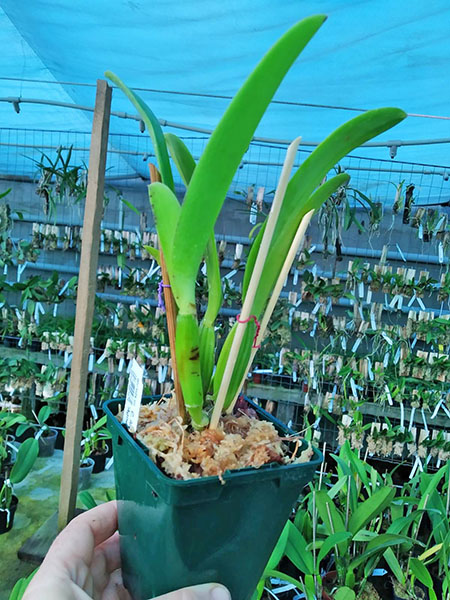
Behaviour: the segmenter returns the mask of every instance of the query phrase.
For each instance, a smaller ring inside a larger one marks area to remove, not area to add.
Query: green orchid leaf
[[[172,271],[171,266],[172,262],[171,257],[173,247],[176,224],[180,214],[181,208],[178,200],[174,193],[165,185],[159,182],[156,182],[149,185],[149,198],[153,210],[159,243],[163,251],[164,257],[169,274],[169,280],[171,281],[170,275]]]
[[[165,138],[158,120],[150,109],[140,97],[123,83],[119,77],[110,71],[106,71],[105,76],[113,83],[122,90],[122,91],[129,99],[137,110],[151,137],[161,176],[162,182],[168,186],[172,190],[174,190],[174,184]]]
[[[345,586],[340,588],[335,592],[334,596],[334,600],[355,600],[356,596],[355,592],[351,589]]]
[[[12,484],[17,484],[24,480],[32,468],[39,453],[39,446],[38,441],[34,438],[29,438],[20,445],[17,455],[16,461],[10,473],[10,480]]]
[[[298,569],[303,573],[307,575],[312,575],[314,572],[314,562],[312,554],[307,551],[307,543],[305,539],[292,522],[288,521],[288,528],[289,534],[285,550],[285,554]]]
[[[405,574],[397,558],[392,549],[393,548],[389,548],[382,554],[392,572],[395,577],[400,584],[404,584],[406,580]]]
[[[434,591],[432,578],[427,568],[419,559],[412,557],[410,560],[409,564],[411,572],[420,582],[428,588],[428,592],[431,600],[436,600],[437,598],[436,594]]]
[[[324,490],[318,490],[315,495],[315,503],[320,517],[329,535],[345,532],[347,531],[342,515],[335,505],[333,501]],[[349,544],[344,540],[343,542],[338,543],[338,548],[341,555],[345,554]]]
[[[160,255],[160,254],[159,250],[151,246],[147,245],[143,245],[143,248],[156,260],[159,265],[161,264]]]
[[[262,59],[233,99],[213,133],[195,169],[186,194],[177,228],[173,252],[174,270],[172,281],[174,295],[181,312],[189,312],[191,303],[195,303],[195,278],[209,237],[226,196],[233,177],[261,119],[267,107],[285,75],[297,57],[325,20],[325,16],[320,15],[307,18],[295,25],[283,35]]]
[[[165,133],[164,135],[168,150],[173,161],[186,187],[188,187],[196,165],[195,160],[192,156],[188,148],[180,138],[174,134],[170,133]]]
[[[317,564],[319,565],[322,560],[326,557],[333,548],[342,542],[349,540],[352,536],[351,532],[343,531],[331,535],[326,538],[321,547],[319,553],[317,557]]]
[[[365,501],[357,506],[357,508],[350,517],[348,528],[354,534],[365,527],[374,517],[381,517],[384,510],[391,502],[395,495],[395,488],[385,487],[380,489]]]
[[[366,112],[354,118],[337,129],[320,144],[303,163],[291,179],[288,185],[285,197],[274,234],[264,270],[265,277],[260,280],[253,308],[254,314],[260,315],[274,286],[281,268],[281,262],[286,255],[303,216],[312,208],[308,202],[311,195],[327,174],[343,157],[362,144],[397,124],[407,116],[402,110],[394,108],[382,108]]]
[[[275,569],[280,562],[284,554],[288,539],[289,535],[289,528],[287,524],[286,524],[270,557],[265,569],[265,571]]]
[[[351,562],[348,568],[351,572],[358,566],[366,562],[369,558],[375,554],[384,552],[384,550],[390,547],[401,545],[401,544],[412,540],[408,537],[385,533],[379,535],[368,543],[364,551]]]

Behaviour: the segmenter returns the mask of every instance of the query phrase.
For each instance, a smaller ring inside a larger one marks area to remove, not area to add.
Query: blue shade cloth
[[[1,10],[0,95],[53,100],[93,106],[96,87],[54,83],[67,82],[95,84],[107,68],[117,73],[129,86],[161,90],[140,92],[159,118],[195,127],[213,129],[229,100],[187,94],[233,95],[252,68],[270,45],[294,22],[310,14],[325,13],[329,18],[293,67],[277,93],[276,100],[368,109],[392,104],[412,113],[449,116],[450,8],[448,0],[423,1],[267,0],[108,0],[59,0],[32,2],[3,0]],[[300,134],[305,140],[320,141],[337,126],[358,112],[273,103],[257,131],[258,136],[289,140]],[[0,127],[7,128],[77,131],[89,131],[92,115],[84,112],[40,104],[22,104],[20,114],[16,114],[11,103],[0,102]],[[387,140],[450,138],[450,120],[411,117],[381,138]],[[449,165],[449,143],[399,148],[398,158],[406,161]],[[114,117],[110,126],[113,133],[139,133],[138,123]],[[129,103],[117,89],[113,98],[113,110],[134,112]],[[388,149],[359,149],[358,155],[389,159]],[[17,160],[16,172],[33,172],[33,161]],[[122,161],[143,173],[146,169],[144,162],[121,157]],[[2,154],[11,151],[11,146],[0,146],[0,169],[5,170]],[[46,81],[51,83],[28,82],[23,79]],[[38,142],[45,146],[45,135]]]

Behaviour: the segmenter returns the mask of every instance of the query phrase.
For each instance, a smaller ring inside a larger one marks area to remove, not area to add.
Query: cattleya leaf
[[[320,144],[303,163],[291,179],[288,185],[264,270],[264,276],[260,280],[252,312],[258,316],[263,310],[268,297],[273,288],[285,257],[303,216],[313,207],[309,204],[308,199],[330,170],[347,154],[362,144],[397,124],[407,116],[405,112],[396,108],[382,108],[369,111],[358,116],[339,127]]]
[[[149,196],[153,211],[160,245],[163,251],[164,257],[169,273],[169,280],[171,269],[171,255],[173,246],[176,223],[179,217],[181,209],[178,199],[172,191],[165,185],[159,182],[156,182],[149,185]]]
[[[170,155],[186,187],[188,187],[196,165],[195,160],[192,156],[188,148],[180,138],[174,134],[170,133],[165,133],[164,136]]]
[[[168,186],[172,190],[174,190],[174,185],[172,173],[164,135],[158,120],[146,103],[133,91],[116,75],[110,71],[106,71],[105,76],[114,84],[122,90],[132,103],[138,112],[146,126],[151,137],[161,176],[162,182]]]
[[[186,194],[177,227],[173,252],[173,276],[171,282],[175,299],[181,312],[191,312],[195,301],[195,279],[206,245],[235,173],[261,119],[267,107],[285,75],[297,57],[325,20],[325,16],[319,15],[304,19],[289,29],[264,56],[233,99],[211,136],[194,172]]]

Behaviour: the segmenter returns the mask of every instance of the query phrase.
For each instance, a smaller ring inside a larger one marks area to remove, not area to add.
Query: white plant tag
[[[357,338],[357,339],[354,344],[352,348],[352,353],[355,353],[359,347],[362,341],[362,338]]]
[[[388,385],[386,383],[385,388],[385,390],[387,397],[388,402],[391,407],[393,405],[393,401],[391,395]]]
[[[105,465],[105,470],[109,470],[113,464],[114,460],[114,458],[113,456],[109,458]]]
[[[372,299],[372,290],[370,289],[368,289],[367,294],[366,301],[369,305],[371,303]]]
[[[393,344],[393,342],[389,336],[383,331],[382,331],[381,335],[390,346],[394,345]]]
[[[398,243],[396,243],[396,246],[399,253],[401,257],[404,262],[408,262],[407,261]]]
[[[124,356],[123,358],[122,356],[119,360],[118,368],[118,372],[122,372],[125,362]]]
[[[374,380],[374,376],[372,368],[372,364],[369,356],[367,359],[367,363],[369,379],[372,381]]]
[[[142,396],[143,390],[143,378],[144,370],[135,359],[133,359],[130,371],[123,417],[122,423],[126,424],[130,432],[136,432]]]
[[[96,420],[98,419],[98,414],[96,408],[94,404],[90,404],[90,408],[93,419]]]
[[[90,353],[92,354],[89,354],[88,363],[88,370],[89,372],[93,372],[94,364],[94,354]]]
[[[444,260],[444,257],[443,246],[442,242],[439,242],[438,249],[438,259],[440,264],[442,264]]]

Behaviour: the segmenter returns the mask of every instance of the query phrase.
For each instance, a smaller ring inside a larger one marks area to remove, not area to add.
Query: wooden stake
[[[252,364],[260,343],[264,336],[265,331],[281,292],[295,257],[300,246],[303,241],[304,236],[311,219],[314,213],[314,209],[304,216],[300,224],[280,273],[261,322],[259,334],[255,344],[256,348],[252,348],[250,358],[242,380],[235,398],[227,410],[227,413],[231,413],[233,410],[242,387]]]
[[[162,249],[160,246],[160,261],[165,305],[168,331],[174,384],[178,413],[182,417],[183,423],[186,421],[186,412],[181,387],[178,375],[175,350],[176,321],[177,311],[176,306],[170,284],[169,277]],[[153,163],[149,164],[151,182],[161,182],[161,177],[159,171]]]
[[[218,395],[215,403],[210,423],[210,429],[216,429],[223,409],[234,368],[238,355],[247,323],[250,318],[255,295],[264,266],[287,187],[301,137],[298,137],[289,145],[279,181],[269,215],[249,284],[234,336]]]
[[[67,404],[66,431],[61,482],[58,521],[58,528],[63,529],[73,517],[75,513],[80,461],[80,449],[85,404],[88,370],[88,359],[90,348],[90,339],[94,310],[102,216],[103,212],[104,184],[111,100],[111,89],[104,80],[98,80],[91,138],[87,189],[85,205],[76,308],[76,314],[70,384]]]

